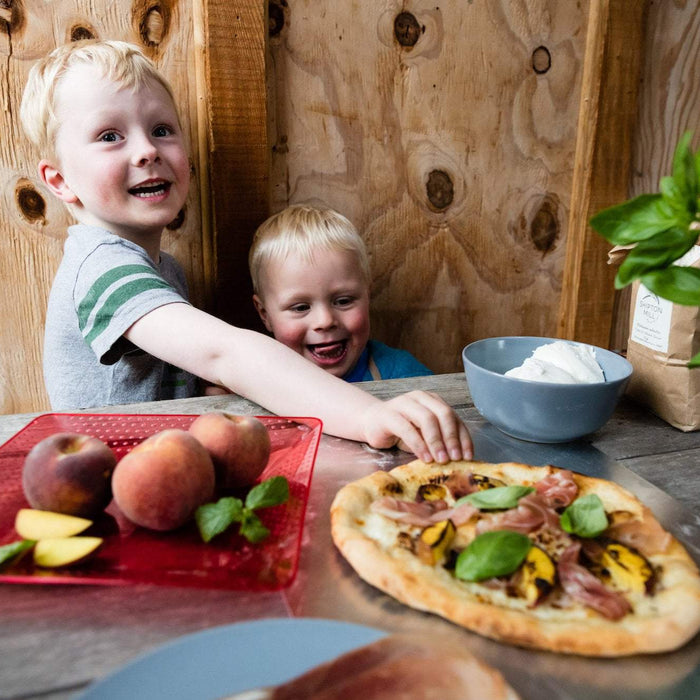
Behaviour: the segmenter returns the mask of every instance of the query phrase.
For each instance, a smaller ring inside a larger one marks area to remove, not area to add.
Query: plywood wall
[[[484,336],[513,334],[554,335],[565,253],[588,11],[588,2],[570,3],[543,0],[524,2],[323,2],[312,0],[275,1],[279,31],[270,38],[271,87],[274,91],[272,206],[279,209],[288,202],[319,201],[338,209],[356,223],[369,246],[374,283],[372,309],[373,336],[410,350],[436,372],[456,371],[461,367],[460,351],[467,342]]]
[[[0,413],[47,409],[40,368],[43,315],[51,280],[59,261],[68,217],[36,180],[36,155],[23,139],[17,119],[21,90],[32,61],[58,44],[85,36],[127,39],[143,46],[175,85],[191,141],[196,174],[184,214],[166,235],[165,246],[185,265],[196,302],[234,323],[256,327],[245,256],[255,226],[268,214],[296,201],[317,201],[337,208],[356,222],[369,247],[374,281],[372,308],[373,336],[411,351],[437,372],[460,370],[460,349],[472,339],[499,334],[541,334],[624,343],[625,300],[614,295],[604,247],[585,224],[595,208],[656,187],[668,168],[677,137],[700,122],[697,78],[700,73],[700,12],[696,3],[616,0],[515,0],[427,2],[423,0],[204,0],[186,3],[175,0],[6,0],[0,3],[0,51],[2,55],[0,130]]]

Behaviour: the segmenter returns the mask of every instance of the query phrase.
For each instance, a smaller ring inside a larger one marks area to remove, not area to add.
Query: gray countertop
[[[0,698],[74,698],[90,684],[143,653],[182,635],[219,625],[270,617],[306,617],[344,620],[390,631],[441,632],[499,668],[524,698],[651,698],[700,697],[700,642],[697,638],[677,652],[652,657],[600,660],[529,651],[487,640],[432,615],[411,610],[362,582],[333,547],[329,531],[329,506],[337,490],[345,483],[379,469],[389,469],[411,458],[398,450],[378,451],[361,444],[324,435],[319,446],[307,509],[298,576],[289,587],[279,592],[257,593],[137,585],[119,586],[3,584],[0,602]],[[695,511],[700,498],[700,433],[681,433],[633,403],[623,399],[612,419],[598,432],[584,440],[562,446],[539,446],[507,438],[482,420],[472,404],[462,373],[420,378],[366,383],[360,386],[383,399],[416,388],[434,391],[455,407],[473,431],[477,459],[550,463],[608,475],[638,493],[690,548],[695,557],[700,550]],[[259,406],[233,395],[105,408],[90,413],[198,414],[213,409],[264,416]],[[0,416],[0,444],[33,420],[35,414]]]

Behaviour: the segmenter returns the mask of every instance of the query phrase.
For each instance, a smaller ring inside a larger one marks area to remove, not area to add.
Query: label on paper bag
[[[669,301],[659,297],[640,284],[636,299],[630,339],[642,345],[663,353],[667,353],[673,304]]]
[[[629,339],[663,354],[668,352],[672,313],[674,305],[671,301],[661,298],[640,284],[633,311],[633,321]],[[700,258],[700,246],[696,245],[674,264],[691,266]]]

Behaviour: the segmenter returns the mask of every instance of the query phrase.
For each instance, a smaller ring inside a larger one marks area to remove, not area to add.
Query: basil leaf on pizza
[[[482,490],[476,491],[463,497],[457,501],[456,505],[466,502],[470,503],[481,510],[497,510],[508,509],[516,507],[520,499],[535,490],[533,487],[516,485],[489,488]]]
[[[564,531],[586,538],[595,538],[604,532],[608,526],[608,521],[603,504],[599,496],[595,494],[589,494],[577,499],[563,511],[560,517],[560,523]]]
[[[460,579],[467,581],[480,581],[513,573],[523,562],[532,545],[530,538],[526,536],[512,531],[503,530],[487,532],[477,536],[458,556],[455,568],[455,575]]]
[[[614,482],[551,466],[533,466],[511,462],[497,464],[475,461],[427,464],[417,460],[388,471],[379,471],[342,486],[331,505],[331,534],[335,545],[362,579],[408,606],[437,614],[470,630],[506,643],[564,653],[609,657],[668,651],[682,646],[700,631],[700,575],[695,563],[681,543],[670,534],[638,498]]]

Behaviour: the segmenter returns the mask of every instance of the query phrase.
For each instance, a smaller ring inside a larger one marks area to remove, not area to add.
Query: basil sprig
[[[515,508],[522,497],[534,491],[533,487],[518,485],[507,485],[509,486],[496,487],[474,492],[467,495],[459,499],[455,505],[459,505],[466,502],[470,503],[481,510],[498,510]]]
[[[287,479],[282,476],[274,476],[253,487],[246,496],[245,503],[238,498],[232,497],[223,497],[216,502],[203,505],[198,508],[195,513],[195,520],[203,541],[208,542],[217,535],[225,531],[234,523],[240,523],[239,533],[252,543],[257,543],[269,537],[269,530],[262,522],[254,510],[275,506],[286,502],[289,497],[289,485]]]
[[[35,545],[35,541],[26,539],[9,543],[0,547],[0,566],[14,559],[25,552],[30,549]]]
[[[590,219],[591,227],[613,245],[633,246],[616,273],[615,285],[619,290],[637,279],[655,294],[677,304],[700,307],[700,269],[673,264],[695,245],[700,231],[700,150],[694,154],[690,147],[692,132],[687,132],[681,137],[674,154],[671,175],[660,178],[659,194],[643,194],[623,203],[602,210]],[[700,366],[700,352],[689,361],[689,367]]]
[[[507,575],[515,571],[523,562],[532,545],[530,538],[520,533],[506,530],[488,531],[477,536],[459,555],[456,562],[455,573],[457,578],[467,581],[478,581],[499,576]]]
[[[563,530],[580,537],[595,538],[608,528],[608,519],[602,502],[599,496],[595,494],[588,494],[573,501],[563,512],[560,517],[560,523]]]

